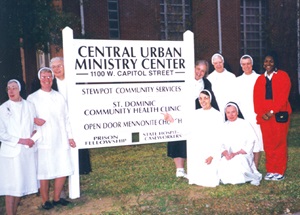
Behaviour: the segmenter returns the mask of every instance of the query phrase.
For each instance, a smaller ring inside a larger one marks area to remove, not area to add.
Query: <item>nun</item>
[[[193,184],[206,187],[215,187],[219,185],[219,180],[217,172],[218,166],[221,156],[221,140],[219,135],[216,135],[215,131],[221,130],[223,123],[223,118],[220,112],[213,107],[211,103],[212,99],[212,95],[210,91],[205,89],[200,92],[199,98],[199,102],[202,108],[194,111],[193,117],[193,121],[189,140],[190,140],[187,144],[187,154],[188,158],[187,163],[188,176],[189,184]]]
[[[192,121],[190,125],[185,127],[187,130],[183,133],[188,137],[187,148],[187,168],[188,172],[187,177],[189,181],[189,184],[193,184],[206,187],[215,187],[219,185],[219,180],[217,172],[218,164],[221,157],[221,140],[219,135],[215,135],[215,131],[221,130],[223,125],[223,118],[220,112],[215,109],[219,106],[212,106],[211,100],[213,96],[209,90],[204,89],[200,93],[198,100],[201,106],[201,108],[191,112],[192,116]],[[173,117],[168,113],[163,113],[165,121],[170,122],[170,126],[176,127]]]
[[[258,139],[254,130],[248,121],[245,121],[243,116],[237,104],[233,102],[228,102],[225,107],[225,121],[224,126],[222,130],[222,136],[221,153],[222,157],[219,165],[218,174],[222,184],[240,184],[244,183],[249,182],[253,185],[259,186],[262,176],[256,168],[254,161],[253,148],[255,143]]]
[[[36,174],[36,153],[37,151],[35,143],[38,134],[35,129],[34,120],[36,115],[34,107],[31,103],[25,100],[20,96],[21,86],[19,81],[15,79],[11,79],[7,84],[7,92],[9,100],[4,103],[0,106],[0,139],[1,143],[0,152],[0,195],[5,195],[6,214],[17,214],[17,208],[22,196],[37,193],[38,189],[38,182]]]
[[[43,67],[38,72],[38,77],[40,81],[41,87],[39,90],[29,95],[27,99],[34,104],[37,114],[37,118],[35,119],[35,123],[40,126],[41,134],[41,140],[38,141],[38,167],[37,176],[40,181],[40,192],[42,199],[42,208],[48,210],[59,205],[65,206],[71,203],[67,200],[60,197],[66,178],[74,173],[73,165],[71,159],[71,148],[77,147],[72,135],[72,133],[68,115],[68,111],[66,102],[62,94],[52,89],[54,74],[51,68]],[[49,198],[49,184],[50,180],[54,180],[54,192],[52,202]]]
[[[214,71],[208,75],[207,79],[211,82],[212,86],[212,91],[213,91],[216,98],[217,103],[220,108],[220,112],[223,114],[224,113],[224,109],[223,108],[228,102],[233,100],[234,98],[235,92],[236,76],[224,67],[224,62],[225,64],[224,58],[221,54],[217,53],[212,56],[211,61],[213,65],[214,69]]]

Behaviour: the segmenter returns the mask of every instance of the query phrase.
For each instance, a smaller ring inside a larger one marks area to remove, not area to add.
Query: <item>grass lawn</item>
[[[285,179],[279,182],[273,181],[261,181],[261,185],[257,187],[249,184],[235,185],[221,185],[215,188],[205,188],[194,185],[189,185],[186,179],[175,177],[175,168],[172,160],[166,156],[166,143],[108,148],[99,148],[90,150],[91,154],[93,172],[88,175],[81,176],[81,197],[75,201],[73,205],[65,208],[61,208],[55,212],[43,212],[37,209],[35,214],[150,214],[261,214],[289,214],[300,211],[300,176],[299,172],[300,160],[300,112],[292,113],[289,135],[289,155],[288,166]],[[259,171],[265,176],[264,157],[262,156]],[[96,209],[86,208],[86,212],[81,211],[86,207],[90,207],[87,203],[91,201],[95,202]],[[0,215],[4,210],[4,196],[0,197]],[[102,199],[110,200],[111,207],[104,208]],[[25,202],[29,199],[27,197],[22,200]]]

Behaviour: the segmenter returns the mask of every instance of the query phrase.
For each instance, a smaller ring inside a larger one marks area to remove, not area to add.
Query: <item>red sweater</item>
[[[260,124],[267,121],[262,120],[262,115],[272,110],[276,113],[280,111],[288,111],[290,114],[292,111],[290,104],[288,100],[289,95],[291,86],[290,78],[286,72],[278,69],[277,73],[274,73],[272,79],[272,88],[273,100],[265,100],[266,90],[266,78],[264,74],[260,75],[257,80],[254,87],[254,108],[257,115],[257,123]]]

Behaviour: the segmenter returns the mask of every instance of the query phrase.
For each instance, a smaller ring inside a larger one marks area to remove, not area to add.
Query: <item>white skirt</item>
[[[217,173],[218,166],[218,162],[216,158],[212,160],[211,164],[207,165],[204,161],[206,160],[202,156],[201,161],[200,161],[196,159],[191,161],[192,160],[188,160],[188,162],[193,162],[193,164],[190,164],[188,170],[188,174],[189,184],[195,184],[200,186],[209,187],[215,187],[219,185],[220,180]]]
[[[21,147],[21,151],[19,155],[13,158],[0,156],[0,195],[8,195],[17,197],[21,197],[28,194],[37,193],[39,185],[37,178],[37,171],[36,154],[32,148]]]
[[[37,178],[40,180],[49,180],[61,177],[68,176],[72,175],[74,171],[71,159],[70,149],[60,148],[61,149],[56,148],[46,149],[42,148],[38,148],[38,174]]]
[[[249,163],[250,158],[246,159],[247,155],[240,155],[236,155],[236,156],[230,160],[226,160],[226,158],[222,157],[219,167],[218,172],[220,179],[221,180],[223,184],[239,184],[248,182],[252,182],[252,181],[259,184],[260,181],[262,176],[261,175],[256,169],[256,168],[253,162],[252,162],[250,167],[250,161]]]

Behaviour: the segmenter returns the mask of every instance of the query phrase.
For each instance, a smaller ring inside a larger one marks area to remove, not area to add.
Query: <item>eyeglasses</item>
[[[42,80],[48,79],[48,80],[52,79],[52,76],[40,76],[40,79],[44,79]]]
[[[64,66],[61,64],[57,65],[55,65],[51,66],[52,69],[61,68]]]

